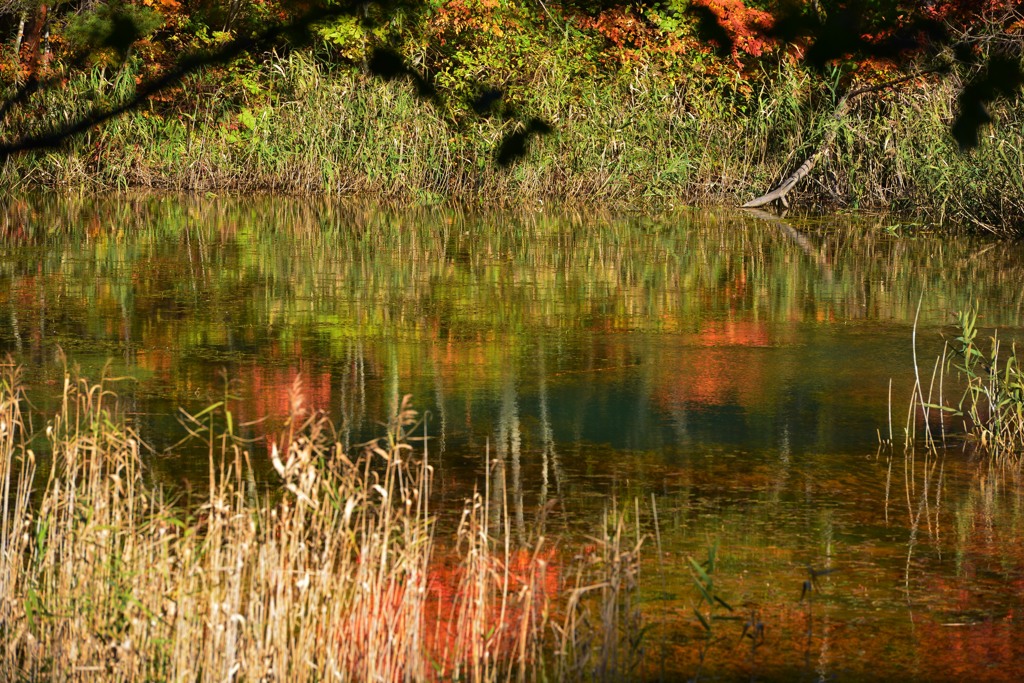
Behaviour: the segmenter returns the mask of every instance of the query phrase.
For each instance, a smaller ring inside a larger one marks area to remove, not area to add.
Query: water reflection
[[[786,462],[829,454],[861,455],[874,447],[879,426],[887,422],[890,377],[898,391],[910,382],[909,327],[920,302],[922,357],[937,349],[951,312],[978,299],[990,325],[1021,327],[1020,254],[967,239],[890,239],[866,224],[790,224],[727,212],[685,212],[654,218],[565,214],[476,214],[440,209],[397,210],[365,205],[276,199],[206,200],[146,196],[108,201],[43,198],[8,200],[0,217],[3,235],[0,347],[28,365],[33,387],[49,387],[61,377],[58,346],[91,377],[113,358],[110,374],[137,378],[120,390],[156,448],[179,441],[176,408],[196,411],[228,395],[239,422],[255,425],[247,436],[274,429],[288,412],[288,388],[301,376],[307,406],[328,412],[349,444],[374,436],[402,392],[413,394],[450,474],[470,480],[480,474],[486,446],[516,481],[537,473],[542,498],[572,475],[592,483],[609,479],[609,466],[582,466],[584,450],[599,443],[641,470],[640,459],[683,464],[697,452],[777,453]],[[45,406],[54,397],[43,389],[33,399]],[[187,477],[188,462],[174,464]]]
[[[883,658],[902,674],[932,679],[977,655],[990,657],[998,671],[1021,659],[1015,616],[1021,607],[1020,495],[1016,480],[981,472],[966,457],[919,461],[877,452],[878,433],[888,423],[889,379],[900,402],[912,386],[910,327],[920,303],[919,355],[934,358],[953,311],[977,300],[988,325],[1020,330],[1024,321],[1021,249],[966,239],[892,239],[865,222],[773,222],[734,212],[682,212],[655,218],[543,213],[510,216],[437,209],[404,210],[303,200],[146,197],[123,199],[6,199],[0,214],[0,347],[26,366],[34,403],[44,410],[53,403],[63,373],[58,347],[93,378],[110,359],[108,374],[134,377],[118,389],[141,430],[158,450],[180,439],[175,409],[195,411],[225,397],[248,439],[274,431],[288,412],[294,386],[308,406],[329,413],[346,444],[374,437],[404,392],[426,413],[442,523],[458,514],[463,499],[490,466],[495,512],[507,498],[514,541],[525,543],[535,520],[553,508],[552,532],[581,535],[610,499],[656,501],[667,560],[658,570],[670,599],[649,606],[674,617],[675,628],[662,633],[666,657],[685,665],[693,654],[684,557],[718,538],[725,561],[723,583],[777,635],[749,658],[730,651],[719,664],[724,675],[790,670],[871,678],[863,662]],[[824,596],[814,607],[798,601],[807,567],[841,569],[822,578]],[[153,461],[161,476],[178,483],[205,466],[204,458]],[[859,633],[885,630],[885,643],[868,643]]]

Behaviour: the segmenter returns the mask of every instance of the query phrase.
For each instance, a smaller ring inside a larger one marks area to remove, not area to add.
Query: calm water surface
[[[515,215],[336,204],[282,199],[6,199],[0,211],[0,349],[24,365],[33,404],[52,411],[64,372],[62,353],[87,376],[131,377],[115,385],[131,418],[158,454],[184,436],[176,409],[195,411],[226,397],[244,436],[273,433],[288,412],[291,386],[300,386],[306,404],[327,413],[350,445],[377,436],[398,395],[408,393],[428,418],[441,537],[451,532],[465,498],[484,475],[486,456],[503,465],[515,539],[532,538],[539,510],[553,499],[546,535],[574,543],[593,532],[606,508],[638,505],[646,543],[643,609],[649,624],[645,677],[696,671],[698,626],[685,558],[719,544],[718,587],[741,619],[721,623],[704,672],[713,678],[824,679],[1009,679],[1023,666],[1024,501],[1017,470],[995,472],[957,447],[935,459],[879,448],[879,435],[888,438],[891,391],[894,435],[901,444],[913,377],[911,331],[918,315],[917,352],[928,377],[956,310],[977,301],[985,325],[1013,338],[1024,329],[1024,260],[1021,248],[958,238],[897,237],[883,230],[897,221],[838,219],[773,222],[734,212],[685,211],[652,217],[530,212]],[[175,486],[203,475],[206,459],[186,454],[151,456],[154,477]],[[764,623],[766,641],[755,649],[741,636],[745,620]],[[260,440],[254,458],[264,485],[274,485]],[[807,597],[808,568],[823,572]]]

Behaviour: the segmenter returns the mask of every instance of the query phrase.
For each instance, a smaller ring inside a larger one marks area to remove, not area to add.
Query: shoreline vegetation
[[[554,203],[630,206],[745,203],[771,189],[813,155],[817,167],[788,198],[803,210],[859,209],[892,211],[1003,236],[1019,235],[1024,226],[1024,110],[1010,97],[988,97],[974,147],[965,150],[954,134],[967,93],[992,52],[1020,43],[1019,15],[945,16],[970,42],[976,64],[938,69],[924,47],[888,60],[849,57],[814,66],[796,56],[811,48],[767,39],[754,29],[769,18],[752,3],[705,1],[710,8],[738,5],[718,18],[731,30],[732,50],[726,53],[700,34],[698,21],[672,4],[621,6],[595,13],[506,2],[438,2],[403,22],[396,12],[376,21],[319,23],[308,45],[271,44],[186,74],[166,88],[150,91],[146,84],[169,69],[175,44],[211,50],[269,21],[256,15],[214,35],[194,29],[201,17],[182,18],[178,3],[167,4],[162,15],[138,14],[148,8],[127,2],[139,27],[138,39],[122,50],[82,48],[83,14],[52,22],[67,36],[32,74],[6,55],[4,156],[0,170],[0,186],[17,191],[44,188],[104,191],[137,188],[201,192],[272,192],[334,196],[364,195],[423,204],[449,201],[517,207]],[[102,120],[67,138],[55,133],[97,118]],[[865,88],[871,91],[847,103],[845,95]],[[19,140],[44,140],[49,142],[19,147]],[[890,80],[899,85],[870,90]]]
[[[972,306],[956,313],[956,337],[946,343],[940,357],[935,359],[927,387],[921,378],[926,376],[917,362],[915,327],[914,365],[916,380],[909,406],[907,424],[904,430],[904,452],[913,452],[916,443],[935,454],[957,445],[999,467],[1019,467],[1024,450],[1024,378],[1015,343],[1006,343],[995,328],[985,342],[979,339],[978,310]],[[893,446],[892,419],[890,414],[889,438],[883,445]]]
[[[33,433],[17,369],[9,363],[0,368],[0,468],[4,512],[0,534],[0,668],[8,678],[79,680],[512,680],[638,680],[654,674],[642,657],[642,625],[636,601],[642,534],[632,508],[606,512],[602,529],[572,558],[557,543],[544,541],[542,521],[529,545],[511,542],[502,468],[495,468],[465,505],[454,541],[438,537],[429,504],[432,468],[415,432],[418,417],[405,397],[382,437],[353,451],[335,441],[328,421],[303,409],[303,388],[297,381],[292,390],[292,420],[268,449],[279,479],[269,492],[253,481],[248,450],[232,432],[231,414],[217,405],[187,418],[189,432],[209,443],[209,488],[196,496],[203,504],[184,503],[147,479],[144,443],[125,418],[107,381],[96,384],[66,376],[61,409],[46,421],[44,435]],[[32,445],[48,451],[37,458]]]

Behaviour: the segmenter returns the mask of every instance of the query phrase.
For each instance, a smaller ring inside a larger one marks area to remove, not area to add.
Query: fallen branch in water
[[[779,200],[786,209],[790,206],[786,196],[801,180],[811,173],[815,166],[819,157],[830,148],[838,132],[838,126],[834,125],[829,127],[824,140],[815,152],[808,158],[789,176],[773,189],[767,193],[742,205],[742,208],[756,208]],[[840,99],[832,116],[837,122],[847,114],[849,101],[862,95],[887,89],[932,73],[943,71],[947,67],[941,66],[929,69],[883,83],[863,87],[847,93]]]
[[[818,247],[803,233],[778,216],[757,208],[749,208],[745,213],[775,225],[783,235],[804,252],[818,267],[825,282],[832,282],[832,273],[830,260],[824,250]]]

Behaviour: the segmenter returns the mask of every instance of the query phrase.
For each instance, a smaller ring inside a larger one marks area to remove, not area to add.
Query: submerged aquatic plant
[[[688,558],[688,562],[692,581],[698,592],[699,596],[697,603],[692,609],[702,628],[702,641],[699,654],[698,679],[705,664],[711,647],[716,640],[714,623],[724,617],[718,613],[724,608],[729,614],[734,611],[732,606],[723,599],[716,591],[714,577],[716,566],[717,542],[709,546],[707,559],[703,562],[699,562],[692,557]]]

